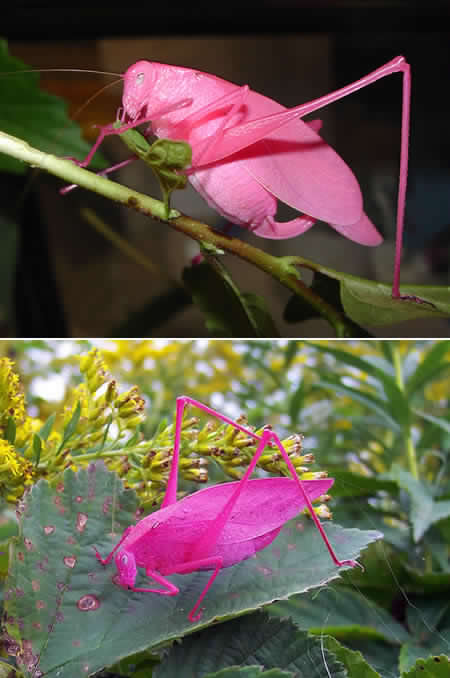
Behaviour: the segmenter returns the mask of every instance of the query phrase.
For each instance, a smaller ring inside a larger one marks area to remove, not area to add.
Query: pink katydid
[[[210,74],[187,68],[140,60],[125,71],[121,119],[123,126],[119,128],[108,125],[102,128],[97,142],[81,165],[88,165],[96,149],[106,135],[119,133],[145,122],[151,122],[151,130],[157,137],[188,141],[193,151],[192,165],[187,171],[191,183],[212,207],[231,222],[250,229],[255,234],[268,239],[286,239],[304,233],[318,220],[325,221],[347,238],[363,245],[374,246],[382,242],[381,236],[364,212],[361,191],[355,176],[339,155],[319,136],[320,122],[304,123],[301,118],[390,74],[401,72],[403,77],[402,120],[396,247],[392,296],[422,301],[414,297],[402,297],[400,293],[400,273],[407,176],[410,96],[410,68],[404,57],[399,56],[359,80],[322,97],[290,109],[244,86],[239,86]],[[276,222],[277,199],[297,209],[302,215],[288,222]]]
[[[323,539],[333,561],[339,567],[360,565],[355,561],[338,559],[310,502],[325,494],[333,483],[332,477],[301,481],[286,451],[277,435],[267,428],[260,435],[190,397],[184,396],[177,398],[173,457],[166,492],[160,509],[125,530],[120,540],[104,560],[96,549],[96,557],[105,566],[115,557],[118,573],[118,583],[129,590],[171,596],[177,595],[180,591],[166,576],[173,574],[185,574],[200,570],[214,570],[188,617],[191,622],[199,621],[203,610],[198,611],[202,601],[222,568],[226,568],[249,558],[272,543],[286,522],[297,515],[302,509],[307,508]],[[177,502],[177,482],[183,413],[186,405],[194,406],[216,417],[257,441],[257,449],[241,481],[225,483],[203,489],[185,497]],[[249,479],[266,445],[278,446],[292,477]],[[164,587],[160,589],[135,587],[137,567],[145,567],[146,575]]]

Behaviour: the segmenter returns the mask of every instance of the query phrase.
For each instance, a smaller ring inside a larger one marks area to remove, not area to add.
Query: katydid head
[[[159,72],[157,68],[158,64],[154,64],[145,60],[141,60],[129,67],[123,76],[124,84],[122,101],[124,110],[128,118],[133,121],[140,117],[149,114],[148,107],[149,102],[154,100],[154,91]]]
[[[115,557],[115,560],[119,576],[119,584],[125,588],[134,587],[137,574],[137,569],[134,554],[130,552],[121,550]]]

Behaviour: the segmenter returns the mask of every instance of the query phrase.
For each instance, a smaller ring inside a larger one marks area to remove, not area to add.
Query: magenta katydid
[[[332,477],[301,481],[290,458],[277,435],[268,428],[261,435],[187,396],[177,398],[173,457],[166,492],[160,509],[127,528],[117,544],[104,560],[96,550],[96,557],[105,566],[115,557],[119,585],[132,591],[170,596],[178,595],[179,590],[166,576],[174,574],[185,574],[200,570],[212,570],[212,574],[188,616],[191,622],[199,621],[201,615],[200,604],[222,568],[229,567],[249,558],[272,543],[286,522],[307,508],[323,539],[333,561],[338,567],[359,565],[356,561],[338,559],[310,502],[324,495],[333,483]],[[177,488],[179,455],[183,414],[186,405],[197,407],[243,432],[258,443],[255,453],[241,480],[212,486],[189,495],[177,502]],[[279,449],[292,477],[249,479],[264,449],[268,445],[274,445]],[[135,586],[138,566],[145,568],[146,575],[165,588],[140,588]]]

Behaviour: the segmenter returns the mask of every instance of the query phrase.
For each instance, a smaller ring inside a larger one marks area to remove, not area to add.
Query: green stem
[[[275,278],[284,286],[303,299],[331,324],[338,337],[352,337],[355,331],[348,319],[301,281],[297,266],[302,265],[314,271],[321,271],[321,266],[300,257],[275,257],[237,238],[233,238],[213,230],[210,226],[183,215],[172,208],[167,219],[167,211],[164,203],[79,167],[71,161],[37,150],[24,141],[0,131],[0,151],[32,166],[40,168],[66,181],[96,192],[103,196],[132,208],[150,217],[164,222],[200,243],[205,241],[238,257],[252,264]]]
[[[417,479],[419,479],[419,474],[416,453],[412,437],[411,428],[410,423],[406,432],[406,450],[410,473]],[[391,345],[392,349],[392,355],[395,372],[395,379],[398,387],[404,394],[405,390],[403,376],[401,355],[398,346],[398,342],[394,341]]]

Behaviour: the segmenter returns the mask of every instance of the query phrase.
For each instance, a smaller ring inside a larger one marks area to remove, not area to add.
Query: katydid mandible
[[[158,137],[187,141],[193,149],[192,166],[186,171],[193,186],[211,206],[229,221],[249,229],[256,235],[271,239],[286,239],[304,233],[318,220],[325,221],[342,235],[359,244],[373,246],[382,243],[382,237],[364,212],[362,194],[355,176],[343,160],[319,135],[320,121],[304,122],[301,117],[317,110],[389,75],[400,71],[403,81],[400,165],[397,211],[397,230],[392,297],[421,301],[415,297],[403,297],[400,293],[400,273],[407,178],[411,69],[403,56],[399,56],[355,82],[310,102],[289,109],[245,86],[239,86],[210,74],[187,68],[139,60],[123,74],[124,86],[120,119],[124,126],[118,129],[111,125],[103,126],[95,145],[80,166],[88,165],[95,151],[105,136],[119,133],[143,123],[151,122],[150,131]],[[303,214],[283,224],[276,221],[277,199],[293,207]]]
[[[191,622],[199,621],[202,614],[201,603],[222,568],[226,568],[249,558],[272,543],[285,523],[306,507],[319,531],[334,563],[339,567],[360,565],[355,561],[338,559],[311,504],[316,499],[325,494],[334,482],[332,478],[301,481],[286,451],[277,435],[267,428],[260,435],[190,397],[177,397],[173,457],[166,492],[160,509],[125,530],[120,540],[104,560],[96,549],[96,557],[105,566],[115,557],[118,574],[118,584],[132,591],[170,596],[178,595],[179,590],[166,575],[191,573],[198,570],[213,570],[212,574],[188,616]],[[186,404],[201,409],[243,432],[258,442],[257,449],[241,481],[219,484],[196,492],[176,502],[179,455],[183,414]],[[264,448],[273,444],[279,448],[292,477],[249,479]],[[165,588],[140,588],[135,586],[138,566],[145,568],[146,575]]]

